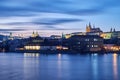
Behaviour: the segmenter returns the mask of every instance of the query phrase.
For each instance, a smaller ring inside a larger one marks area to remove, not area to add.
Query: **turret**
[[[38,32],[35,33],[33,30],[32,37],[36,37],[39,36]]]
[[[116,32],[115,27],[113,31],[114,32]]]
[[[91,23],[89,21],[89,27],[91,30],[92,26],[91,28]]]
[[[86,27],[86,32],[91,32],[91,24],[89,22],[89,27],[87,24]]]
[[[112,32],[112,28],[111,27],[110,32]]]

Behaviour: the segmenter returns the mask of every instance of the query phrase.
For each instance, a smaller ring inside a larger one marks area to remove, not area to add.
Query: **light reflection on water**
[[[118,65],[117,60],[118,56],[115,52],[113,55],[113,67],[115,80],[118,79],[118,68],[117,65],[118,67],[117,63]]]
[[[38,53],[24,53],[24,57],[39,57],[41,55]]]
[[[108,54],[100,55],[96,54],[86,55],[75,55],[61,54],[61,53],[54,55],[47,54],[31,53],[26,53],[22,54],[18,53],[0,53],[0,80],[120,80],[119,74],[120,72],[119,66],[120,68],[119,61],[119,55],[115,53],[113,54]]]
[[[92,62],[93,74],[94,77],[92,77],[96,80],[98,76],[98,58],[97,60],[98,55],[96,54],[92,54],[92,59],[93,61]]]

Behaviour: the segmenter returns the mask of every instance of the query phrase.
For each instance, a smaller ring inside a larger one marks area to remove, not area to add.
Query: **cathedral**
[[[39,35],[37,31],[35,34],[34,30],[31,37],[38,37]]]
[[[95,26],[92,27],[90,23],[88,24],[90,25],[86,25],[86,32],[89,33],[90,32],[99,33],[104,32],[99,28],[95,28]]]

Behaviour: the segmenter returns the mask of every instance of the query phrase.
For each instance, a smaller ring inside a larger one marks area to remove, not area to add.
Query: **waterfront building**
[[[103,45],[103,38],[100,37],[96,35],[75,35],[70,38],[69,39],[69,45],[70,49],[77,51],[84,52],[97,52],[102,51]]]
[[[63,50],[69,49],[67,47],[63,47],[62,44],[62,40],[60,39],[54,39],[48,38],[50,39],[44,38],[43,40],[43,38],[39,36],[37,37],[31,37],[27,40],[27,44],[24,45],[24,50],[29,51],[36,51],[45,50],[43,51],[48,50],[62,50],[65,49]]]

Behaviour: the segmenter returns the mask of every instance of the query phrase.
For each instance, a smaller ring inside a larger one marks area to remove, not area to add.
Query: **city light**
[[[40,46],[25,46],[25,50],[40,50]]]

